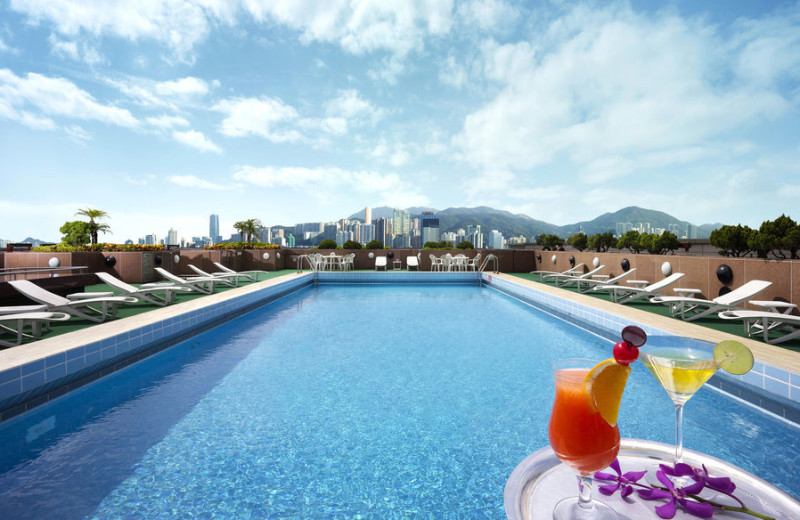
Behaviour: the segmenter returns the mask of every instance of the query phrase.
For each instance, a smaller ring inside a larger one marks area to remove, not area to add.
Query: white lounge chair
[[[42,288],[28,280],[13,280],[8,282],[13,288],[28,298],[46,306],[46,312],[64,312],[71,315],[96,322],[101,322],[110,316],[115,316],[119,305],[126,303],[137,303],[137,299],[130,296],[110,296],[90,297],[73,300],[68,299]],[[88,296],[92,293],[84,293]]]
[[[408,256],[406,260],[407,271],[408,270],[412,270],[412,268],[416,270],[419,270],[419,266],[418,257],[416,256]]]
[[[0,307],[0,315],[9,314],[18,314],[25,313],[46,311],[47,307],[48,306],[39,304],[40,305],[28,305],[8,306],[4,306]]]
[[[24,339],[31,339],[35,340],[40,338],[42,333],[42,328],[53,321],[65,321],[70,319],[70,315],[64,312],[26,312],[0,315],[0,331],[12,336],[15,340],[0,339],[0,346],[9,347],[20,345]],[[31,329],[29,334],[24,331],[27,327]]]
[[[165,306],[175,301],[176,292],[190,292],[190,289],[169,284],[160,284],[147,287],[138,288],[119,279],[109,273],[101,272],[97,272],[96,275],[102,282],[108,285],[113,289],[121,293],[158,306]]]
[[[562,285],[563,287],[574,285],[580,293],[587,293],[596,287],[602,285],[617,285],[622,280],[631,275],[637,268],[632,268],[627,271],[623,271],[620,275],[609,279],[600,279],[579,277],[572,279],[565,280]]]
[[[751,337],[756,337],[760,336],[763,341],[769,344],[777,344],[785,342],[800,336],[800,316],[791,315],[779,312],[740,310],[721,311],[718,315],[721,319],[732,320],[739,320],[743,322],[746,333]]]
[[[175,286],[188,288],[192,291],[208,294],[213,293],[218,279],[213,277],[194,277],[182,278],[160,267],[156,267],[155,270],[159,275],[170,282]],[[163,286],[163,284],[155,283],[142,284],[143,288]]]
[[[637,287],[614,285],[606,284],[594,287],[594,291],[603,291],[610,292],[612,301],[623,304],[653,297],[659,295],[659,291],[672,285],[685,275],[683,273],[674,273],[669,276],[659,281],[641,288]]]
[[[376,256],[375,259],[375,269],[378,270],[379,268],[383,268],[383,270],[387,270],[387,257],[385,256]]]
[[[549,282],[554,282],[557,286],[566,284],[567,283],[579,279],[589,279],[600,271],[606,266],[600,265],[594,269],[582,274],[558,274],[546,275],[542,277],[542,281]]]
[[[577,275],[581,274],[584,264],[580,263],[564,271],[560,272],[550,271],[531,271],[530,274],[539,275],[540,280],[544,277],[550,275]]]
[[[218,273],[209,273],[192,264],[188,264],[188,267],[201,277],[211,277],[217,279],[219,283],[234,287],[238,286],[240,277],[239,273],[226,273],[222,272]]]
[[[260,270],[240,271],[236,271],[227,267],[222,264],[218,262],[212,262],[222,273],[233,274],[238,274],[243,277],[253,282],[258,281],[258,275],[262,273],[268,274],[268,271]],[[214,275],[217,273],[212,273],[210,274]]]
[[[693,321],[708,315],[731,310],[745,310],[740,308],[740,304],[750,299],[770,286],[772,282],[759,280],[751,280],[740,287],[712,300],[679,296],[656,296],[650,299],[651,303],[669,305],[671,316],[687,321]]]

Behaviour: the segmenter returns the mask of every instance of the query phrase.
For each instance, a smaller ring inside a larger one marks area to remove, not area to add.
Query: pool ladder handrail
[[[483,272],[490,261],[494,261],[494,268],[493,273],[499,273],[499,260],[497,256],[493,254],[488,254],[481,264],[479,268],[479,272]]]
[[[312,260],[311,255],[305,254],[306,255],[301,255],[297,257],[297,273],[301,273],[303,270],[303,262],[304,260],[308,263],[309,267],[315,274],[318,270],[318,266],[316,261]]]

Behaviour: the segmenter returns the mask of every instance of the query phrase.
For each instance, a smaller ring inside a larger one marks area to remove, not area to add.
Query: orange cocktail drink
[[[619,430],[616,424],[612,426],[602,416],[598,410],[591,395],[587,391],[585,379],[590,367],[585,368],[562,368],[554,371],[555,387],[555,397],[548,430],[551,447],[560,460],[580,473],[589,474],[607,467],[618,455],[620,440]]]

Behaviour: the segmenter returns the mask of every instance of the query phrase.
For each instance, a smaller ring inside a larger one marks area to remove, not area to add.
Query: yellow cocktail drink
[[[642,353],[642,361],[675,402],[685,403],[719,368],[718,362],[714,360],[713,353],[689,348],[655,348]]]

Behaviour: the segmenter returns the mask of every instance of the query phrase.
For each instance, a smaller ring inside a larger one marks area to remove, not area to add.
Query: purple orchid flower
[[[659,465],[660,469],[670,476],[688,476],[697,482],[703,482],[705,487],[709,488],[715,491],[730,495],[735,491],[736,485],[727,477],[710,477],[705,465],[700,468],[696,468],[684,463],[679,463],[672,467],[665,465]]]
[[[656,475],[659,481],[663,484],[666,490],[655,488],[636,491],[642,499],[648,500],[669,499],[669,502],[655,508],[655,510],[659,517],[665,519],[670,519],[675,516],[678,503],[689,513],[700,518],[712,518],[714,510],[712,506],[707,503],[700,503],[687,499],[691,495],[696,495],[705,487],[705,483],[701,480],[682,488],[676,488],[672,482],[664,471],[658,471]],[[680,468],[676,472],[684,472],[685,468]]]
[[[633,488],[631,484],[634,484],[646,474],[646,471],[631,472],[621,473],[620,464],[616,458],[610,465],[617,475],[601,472],[596,472],[594,477],[599,480],[615,482],[617,484],[604,485],[598,487],[599,492],[606,496],[610,496],[619,489],[621,489],[621,495],[623,498],[628,496],[633,492]]]

